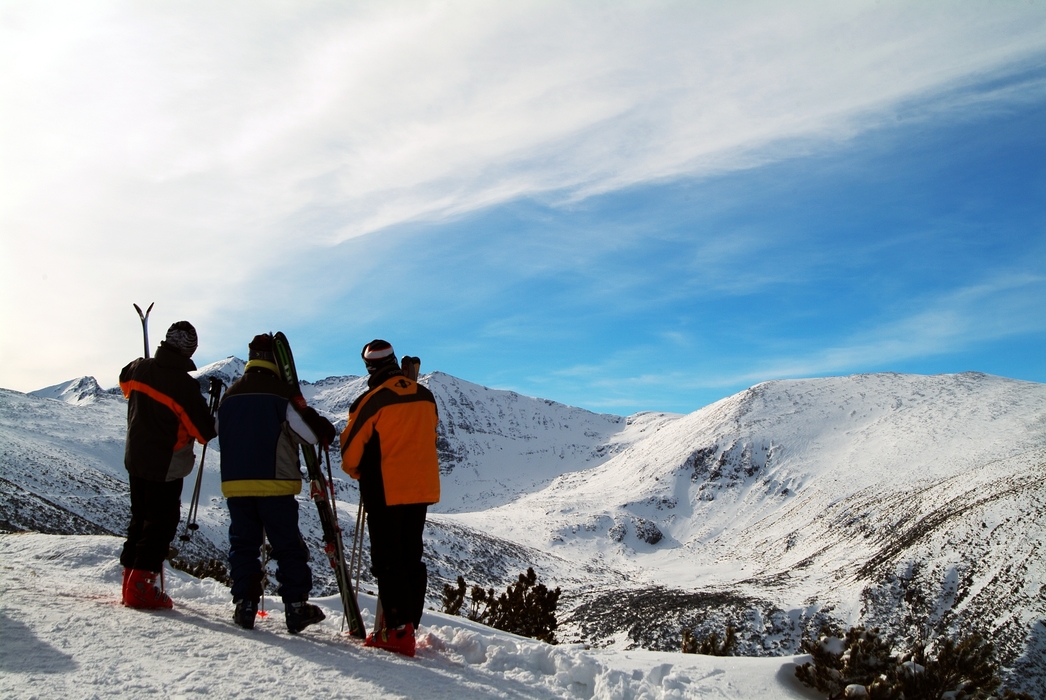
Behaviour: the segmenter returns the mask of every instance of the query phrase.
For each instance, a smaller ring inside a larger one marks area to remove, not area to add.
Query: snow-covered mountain
[[[421,376],[420,382],[435,393],[440,419],[438,441],[442,479],[442,498],[432,511],[447,513],[480,510],[503,504],[544,487],[563,474],[600,464],[661,422],[678,417],[671,414],[645,413],[628,420],[615,415],[597,414],[551,401],[523,396],[514,392],[491,389],[438,372]],[[345,426],[351,402],[367,390],[367,377],[349,375],[302,383],[302,391],[309,404],[329,418],[340,431]],[[194,375],[200,380],[202,392],[207,390],[209,376],[216,376],[228,385],[242,374],[246,363],[232,356],[199,369]],[[336,465],[340,456],[333,451],[331,457]],[[53,387],[47,397],[56,398]],[[77,381],[94,382],[90,377]]]
[[[107,392],[101,388],[93,377],[87,376],[41,389],[29,393],[30,396],[53,399],[75,405],[81,405],[94,403],[98,401],[115,398],[121,395],[118,388]]]
[[[560,638],[611,646],[677,649],[683,629],[721,632],[728,623],[738,627],[746,655],[794,655],[800,639],[824,621],[878,626],[899,639],[977,629],[989,635],[1026,689],[1046,693],[1046,564],[1043,560],[1046,523],[1046,386],[978,374],[927,376],[884,374],[764,383],[688,415],[641,414],[623,419],[478,386],[438,372],[421,377],[439,401],[444,500],[432,510],[426,540],[435,603],[441,582],[463,574],[470,583],[501,587],[531,565],[545,582],[563,587]],[[90,387],[89,378],[35,392],[50,398],[0,391],[1,486],[0,519],[11,529],[120,534],[126,513],[122,462],[123,398]],[[208,449],[196,543],[187,545],[192,556],[220,556],[227,524],[216,468],[220,442]],[[365,389],[365,378],[349,376],[302,384],[308,401],[341,426],[351,401]],[[350,540],[357,500],[353,483],[338,480],[342,523]],[[243,361],[232,358],[200,370],[202,386],[211,373],[229,381],[242,372]],[[312,544],[320,540],[312,509],[303,506],[303,529]],[[71,512],[59,528],[54,516]]]
[[[977,628],[988,632],[1013,659],[1023,655],[1031,638],[1030,663],[1044,648],[1046,601],[1046,511],[1046,386],[975,374],[928,377],[887,374],[765,383],[672,422],[598,467],[560,477],[549,488],[497,509],[460,516],[462,522],[576,561],[599,560],[628,580],[627,606],[637,610],[627,635],[647,647],[677,643],[672,631],[682,618],[694,626],[710,614],[702,600],[714,593],[714,604],[729,609],[719,625],[738,615],[749,617],[750,639],[770,653],[792,652],[806,623],[826,614],[850,624],[864,622],[907,637]],[[588,599],[573,617],[591,640],[621,634],[621,591],[613,591],[604,600]]]

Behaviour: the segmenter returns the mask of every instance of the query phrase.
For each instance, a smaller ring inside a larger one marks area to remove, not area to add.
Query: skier
[[[430,391],[402,373],[391,345],[377,338],[363,347],[362,356],[368,372],[368,391],[351,404],[347,425],[340,437],[343,470],[359,482],[361,498],[368,514],[372,569],[377,581],[384,618],[367,638],[364,644],[413,656],[415,651],[415,631],[421,620],[427,583],[427,569],[422,560],[423,547],[422,536],[428,505],[438,502],[440,494],[438,461],[436,445],[438,416],[435,400]]]
[[[273,336],[256,335],[249,345],[249,359],[243,376],[228,389],[219,407],[218,424],[221,443],[221,466],[222,488],[230,514],[230,563],[235,622],[243,628],[253,629],[261,595],[263,574],[260,557],[264,536],[268,537],[277,566],[279,593],[284,603],[287,628],[293,635],[325,618],[318,607],[307,602],[312,586],[312,574],[308,564],[309,553],[298,528],[298,505],[295,496],[301,492],[302,476],[298,459],[298,447],[301,443],[330,445],[336,435],[335,427],[311,407],[298,408],[292,403],[293,389],[281,379],[273,351]]]
[[[216,435],[214,421],[202,396],[198,382],[188,375],[197,368],[191,358],[198,345],[196,330],[188,321],[179,321],[172,325],[152,358],[139,358],[124,367],[120,375],[120,387],[128,402],[128,425],[125,449],[125,465],[129,475],[131,518],[120,560],[123,567],[123,603],[139,609],[172,608],[173,602],[157,583],[179,522],[183,478],[191,472],[195,461],[193,440],[205,444]]]

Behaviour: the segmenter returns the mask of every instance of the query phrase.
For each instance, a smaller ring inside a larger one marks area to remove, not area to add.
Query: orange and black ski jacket
[[[122,369],[120,376],[120,387],[128,402],[128,424],[125,448],[125,467],[131,475],[151,481],[171,481],[188,475],[192,470],[195,459],[193,448],[194,440],[204,444],[216,436],[213,418],[210,414],[199,383],[187,374],[197,368],[191,359],[161,342],[154,358],[139,358]]]
[[[350,407],[348,424],[340,436],[342,469],[360,482],[360,490],[364,505],[371,510],[385,506],[412,504],[432,504],[438,502],[440,495],[439,470],[436,441],[438,418],[435,400],[430,391],[409,378],[396,374],[386,379],[355,401]]]

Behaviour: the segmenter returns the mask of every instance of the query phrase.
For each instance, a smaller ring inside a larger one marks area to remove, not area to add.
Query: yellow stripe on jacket
[[[222,481],[222,495],[227,498],[248,496],[255,497],[261,497],[291,495],[296,495],[300,493],[302,488],[302,480],[244,479],[245,480]]]

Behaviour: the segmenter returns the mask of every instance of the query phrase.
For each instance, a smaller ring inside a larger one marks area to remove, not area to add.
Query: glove
[[[313,408],[306,406],[300,413],[304,421],[317,436],[319,442],[325,448],[329,447],[336,435],[336,430],[333,424],[327,419],[321,415]]]

